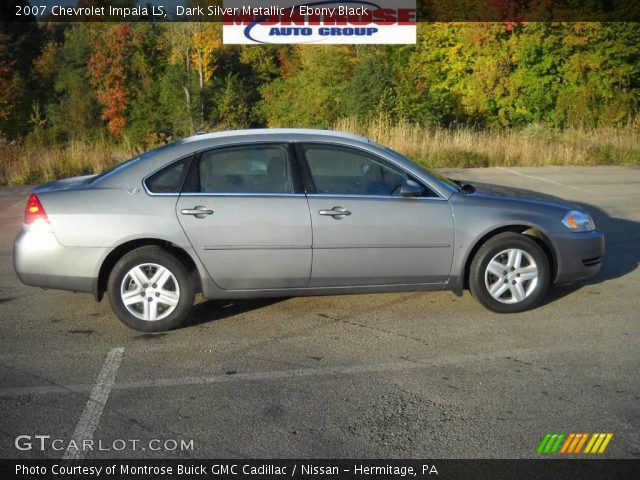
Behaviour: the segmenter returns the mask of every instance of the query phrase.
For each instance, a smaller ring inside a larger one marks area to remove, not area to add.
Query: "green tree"
[[[90,75],[87,67],[91,54],[90,36],[86,25],[76,24],[65,30],[63,43],[58,47],[56,59],[56,73],[53,90],[55,94],[47,108],[47,115],[49,119],[49,127],[54,140],[64,141],[74,137],[84,138],[92,135],[96,130],[99,124],[100,112],[95,93],[90,82]]]
[[[418,25],[418,41],[415,48],[403,55],[401,64],[396,66],[396,94],[397,100],[395,109],[398,117],[408,121],[426,124],[447,124],[457,121],[464,121],[465,117],[461,104],[461,98],[465,95],[461,82],[468,77],[472,70],[470,63],[471,51],[460,46],[460,25],[440,23]]]
[[[217,104],[218,110],[217,114],[218,120],[217,126],[222,129],[240,129],[250,127],[250,109],[244,98],[243,91],[239,86],[241,83],[238,77],[233,75],[229,75],[225,78]]]
[[[0,96],[0,137],[5,137],[13,139],[22,137],[28,133],[30,126],[30,118],[32,111],[32,98],[40,99],[44,93],[39,90],[37,81],[32,75],[33,62],[40,54],[43,44],[43,36],[34,16],[30,15],[22,22],[0,22],[0,40],[3,46],[0,50],[0,85],[8,89],[9,94]],[[14,12],[15,5],[27,5],[26,0],[20,0],[0,7],[0,17],[5,17],[4,13],[10,7],[12,11],[6,13],[6,17],[10,18]]]
[[[638,43],[640,36],[640,24],[634,23],[602,24],[584,23],[586,24],[569,24],[565,38],[567,52],[561,70],[562,84],[559,90],[555,118],[558,125],[578,125],[588,127],[617,124],[630,120],[638,112],[640,88],[640,47]]]
[[[373,47],[365,47],[359,51],[347,89],[348,93],[345,104],[345,114],[357,117],[361,119],[367,119],[379,114],[387,113],[392,109],[394,92],[391,71],[384,50]]]
[[[352,57],[349,47],[330,45],[332,46],[300,46],[295,50],[300,63],[300,68],[286,77],[277,79],[264,87],[262,91],[263,97],[262,108],[269,126],[310,127],[329,128],[343,113],[349,91],[348,87],[352,64]]]

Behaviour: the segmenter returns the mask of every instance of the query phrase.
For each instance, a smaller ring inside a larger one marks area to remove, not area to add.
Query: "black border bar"
[[[640,472],[640,460],[584,459],[477,460],[428,459],[422,460],[372,459],[329,459],[315,460],[311,459],[219,460],[84,460],[80,461],[58,460],[14,460],[0,460],[0,478],[5,479],[96,479],[118,479],[153,478],[159,480],[172,478],[191,479],[231,479],[254,480],[277,479],[374,480],[431,479],[489,479],[494,480],[565,479],[637,479]]]
[[[535,22],[640,22],[640,1],[636,0],[416,0],[416,18],[418,22],[503,22],[512,23]],[[105,0],[16,0],[0,2],[0,22],[20,22],[33,21],[34,16],[17,14],[24,5],[48,7],[37,11],[35,18],[42,22],[162,22],[169,21],[220,22],[224,19],[221,14],[191,15],[176,16],[177,6],[202,5],[206,12],[206,6],[222,6],[222,0],[139,0],[129,1]],[[79,4],[84,7],[105,8],[100,15],[73,14],[69,15],[52,15],[51,10],[53,6],[75,7]],[[109,6],[118,6],[118,4],[146,8],[146,13],[110,16],[105,13]],[[224,5],[241,7],[247,5],[243,0],[228,0]],[[389,6],[389,0],[366,0],[373,4],[379,3],[383,8]],[[324,3],[317,0],[299,0],[299,5]],[[264,4],[273,7],[283,6],[282,1],[273,0]],[[166,15],[153,14],[153,6],[160,7]],[[351,4],[345,0],[344,5]]]

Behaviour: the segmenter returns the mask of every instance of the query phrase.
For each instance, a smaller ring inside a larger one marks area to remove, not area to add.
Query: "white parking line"
[[[112,348],[108,353],[95,385],[78,421],[69,446],[65,452],[63,459],[83,459],[86,453],[82,448],[83,442],[87,440],[92,440],[110,393],[114,384],[119,367],[123,357],[124,347]],[[74,449],[70,448],[74,443],[80,448]]]
[[[565,184],[552,180],[544,178],[526,174],[510,169],[503,167],[496,167],[497,169],[505,171],[520,176],[540,181],[553,184],[559,186],[563,188],[567,188],[583,192],[592,193],[591,191],[583,188]]]
[[[562,344],[553,346],[520,348],[502,351],[452,355],[427,359],[417,359],[369,364],[332,366],[229,374],[222,374],[212,376],[165,378],[125,381],[110,385],[110,389],[121,391],[138,389],[206,385],[236,382],[269,381],[287,380],[296,378],[351,375],[384,373],[426,369],[472,362],[489,361],[508,357],[528,358],[546,353],[566,353],[594,348],[595,344],[590,343]],[[12,398],[28,395],[69,394],[88,392],[92,386],[84,384],[74,384],[72,385],[49,385],[25,387],[13,387],[0,389],[0,398]]]

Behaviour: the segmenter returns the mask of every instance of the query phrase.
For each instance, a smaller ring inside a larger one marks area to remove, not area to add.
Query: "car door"
[[[292,156],[292,146],[285,144],[262,143],[213,149],[199,154],[191,167],[176,208],[178,218],[192,245],[215,283],[222,289],[268,289],[306,286],[310,277],[311,261],[311,225],[307,200],[303,192]]]
[[[437,284],[446,282],[450,273],[454,240],[452,211],[448,201],[426,188],[421,197],[408,198],[400,196],[400,187],[406,178],[414,179],[398,166],[383,158],[359,148],[321,143],[304,143],[297,145],[310,192],[308,196],[313,232],[313,253],[312,272],[309,287],[364,285]]]

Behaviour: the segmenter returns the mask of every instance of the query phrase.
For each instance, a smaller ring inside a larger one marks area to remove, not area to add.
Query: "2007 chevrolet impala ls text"
[[[400,154],[359,136],[318,130],[278,129],[234,131],[194,136],[140,155],[100,175],[57,180],[37,187],[28,200],[23,227],[14,244],[14,268],[26,285],[93,293],[99,301],[107,291],[113,311],[127,326],[144,331],[163,331],[180,325],[189,315],[197,291],[208,299],[342,294],[420,290],[450,290],[458,294],[466,287],[483,306],[498,312],[519,312],[540,304],[550,284],[566,283],[590,277],[599,270],[604,250],[604,238],[587,212],[560,200],[528,191],[450,180],[419,167]]]

